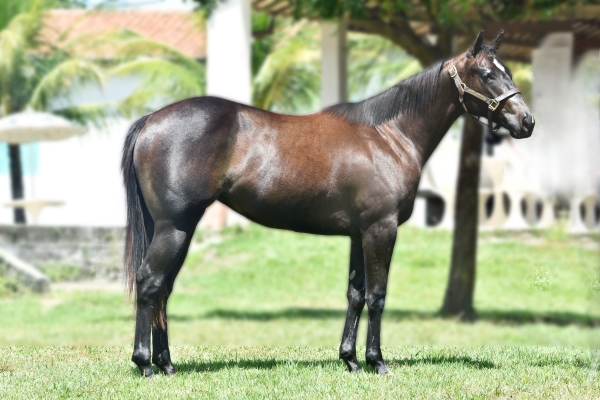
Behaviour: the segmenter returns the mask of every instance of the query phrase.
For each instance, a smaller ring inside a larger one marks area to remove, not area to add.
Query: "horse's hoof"
[[[353,373],[357,373],[362,372],[362,369],[358,361],[354,360],[348,360],[342,359],[347,367],[349,372]]]
[[[395,374],[384,364],[376,367],[375,370],[377,374],[382,375],[386,375],[390,376]]]
[[[154,373],[151,366],[147,366],[145,367],[137,367],[139,368],[141,373],[145,378],[152,379],[154,375]]]
[[[391,371],[387,366],[383,360],[379,360],[381,361],[369,362],[370,361],[366,362],[374,369],[375,373],[379,374],[380,375],[394,375]]]
[[[153,356],[152,361],[160,371],[166,375],[173,375],[176,373],[176,369],[174,368],[169,355],[168,351],[165,351],[157,356]]]
[[[171,375],[175,375],[177,371],[176,370],[172,365],[168,365],[164,367],[159,367],[159,368],[163,374],[170,376]]]

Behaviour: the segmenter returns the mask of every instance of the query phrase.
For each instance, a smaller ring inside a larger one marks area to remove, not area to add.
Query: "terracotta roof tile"
[[[61,10],[52,10],[45,17],[45,26],[41,34],[44,39],[52,43],[57,41],[61,35],[65,35],[63,41],[83,35],[89,35],[112,32],[121,29],[125,29],[133,31],[154,40],[165,43],[194,58],[204,58],[206,54],[205,47],[205,31],[195,23],[190,12],[165,11],[139,11],[135,10],[109,11]]]

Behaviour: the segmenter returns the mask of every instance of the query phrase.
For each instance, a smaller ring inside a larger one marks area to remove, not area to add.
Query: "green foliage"
[[[373,35],[350,33],[348,37],[348,74],[349,96],[351,100],[361,100],[378,93],[407,78],[421,71],[422,67],[419,62],[389,40]]]
[[[294,6],[294,16],[298,19],[304,17],[316,17],[324,19],[335,19],[344,18],[359,19],[372,18],[374,9],[377,16],[382,19],[406,18],[419,21],[432,19],[444,27],[459,27],[465,23],[466,16],[473,20],[479,17],[480,21],[472,21],[476,23],[483,21],[517,19],[534,16],[545,18],[567,13],[574,7],[575,2],[568,0],[536,0],[530,1],[478,0],[458,0],[442,1],[428,0],[417,3],[407,0],[288,0]],[[592,3],[596,0],[584,0],[579,3]],[[212,0],[207,3],[217,3]]]
[[[6,265],[0,262],[0,298],[11,296],[15,294],[24,292],[21,283],[10,277],[6,275]]]
[[[253,103],[256,107],[292,114],[311,112],[319,107],[321,73],[320,68],[320,30],[317,24],[304,21],[294,23],[288,20],[278,20],[274,34],[253,42]],[[419,62],[388,40],[374,35],[352,33],[348,34],[348,65],[349,98],[353,101],[361,100],[378,93],[421,70]]]
[[[253,83],[253,104],[260,108],[286,113],[294,113],[312,111],[317,103],[320,86],[320,54],[318,50],[317,33],[316,27],[312,24],[301,22],[291,25],[286,21],[277,33],[277,37],[272,39],[268,55],[264,59],[256,73]]]
[[[42,75],[30,96],[28,104],[32,109],[39,110],[47,110],[51,108],[51,101],[56,99],[57,95],[66,96],[73,88],[83,85],[87,83],[91,83],[102,87],[104,83],[104,74],[98,65],[91,61],[80,58],[69,58],[60,61],[49,70]]]
[[[275,41],[274,35],[270,34],[260,38],[255,39],[252,43],[251,54],[251,67],[252,77],[254,78],[262,66],[272,49]],[[252,12],[252,32],[263,32],[267,31],[273,22],[275,22],[271,20],[275,17],[270,17],[268,14],[256,12]]]
[[[22,285],[17,281],[8,277],[2,276],[0,274],[0,298],[11,296],[15,294],[19,293],[23,291]]]
[[[511,71],[513,75],[513,81],[517,87],[521,92],[521,94],[527,104],[531,104],[532,98],[533,76],[532,68],[531,64],[520,63],[516,62],[507,62],[507,65]]]
[[[117,33],[118,40],[116,42],[117,53],[121,56],[116,65],[109,69],[109,76],[122,76],[132,74],[139,76],[142,80],[137,90],[121,103],[121,111],[127,116],[144,114],[157,108],[156,104],[163,104],[205,94],[205,65],[187,56],[174,48],[127,31]]]
[[[464,39],[460,46],[470,43],[482,26],[489,22],[530,19],[562,18],[570,15],[580,3],[594,3],[598,0],[584,0],[577,2],[570,0],[542,0],[520,1],[490,0],[459,0],[439,1],[429,0],[418,2],[406,0],[280,0],[270,5],[277,8],[280,3],[287,3],[292,6],[294,19],[308,18],[314,20],[346,20],[352,29],[385,37],[401,46],[420,61],[423,66],[427,66],[440,59],[449,57],[453,51],[453,39],[457,33]],[[204,14],[209,15],[222,0],[199,0]],[[421,27],[428,25],[431,32],[435,32],[437,40],[433,43],[423,37],[423,33],[416,28],[415,21]]]
[[[162,104],[204,94],[205,88],[205,66],[170,46],[150,40],[130,31],[123,31],[107,34],[92,34],[65,40],[66,33],[62,35],[56,43],[48,43],[39,35],[42,25],[44,11],[56,1],[22,1],[18,7],[11,1],[0,9],[0,54],[0,97],[2,101],[2,113],[6,114],[21,111],[28,107],[39,111],[50,111],[86,125],[103,125],[109,117],[120,115],[130,117],[148,112]],[[84,104],[72,104],[69,97],[76,88],[89,84],[101,88],[109,77],[126,75],[133,74],[141,78],[139,89],[121,103]],[[81,57],[81,52],[96,48],[107,48],[117,55],[108,62]]]
[[[368,16],[366,4],[368,2],[361,0],[289,0],[294,8],[294,16],[298,19],[304,16],[315,17],[319,17],[325,19],[334,19],[346,16],[360,19]],[[384,6],[389,6],[390,11],[395,9],[397,5],[401,5],[404,1],[384,1]]]
[[[87,269],[82,268],[80,266],[62,263],[52,263],[39,266],[40,271],[50,278],[51,282],[55,282],[74,281],[86,278],[90,278],[93,277],[93,273]]]

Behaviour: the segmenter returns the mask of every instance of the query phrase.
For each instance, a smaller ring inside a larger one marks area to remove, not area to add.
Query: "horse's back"
[[[329,114],[318,113],[301,116],[293,116],[272,113],[250,107],[242,107],[238,115],[239,125],[227,170],[223,191],[218,199],[236,211],[254,221],[267,226],[311,233],[336,234],[350,234],[355,228],[364,190],[373,181],[372,156],[368,142],[373,133],[371,128],[350,125],[346,122]]]
[[[199,97],[173,104],[155,112],[148,119],[136,143],[134,162],[143,196],[154,219],[163,217],[193,220],[198,212],[217,199],[254,221],[268,226],[313,233],[350,234],[356,227],[358,216],[373,205],[373,195],[378,196],[378,204],[394,203],[397,190],[393,170],[382,175],[377,169],[382,165],[391,165],[385,139],[371,127],[352,125],[341,119],[326,113],[292,116],[273,113],[214,97]]]

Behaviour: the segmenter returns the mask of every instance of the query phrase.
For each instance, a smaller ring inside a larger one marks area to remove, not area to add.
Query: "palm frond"
[[[406,78],[419,72],[422,68],[419,62],[388,40],[374,35],[351,33],[349,37],[349,92],[351,100],[361,100],[378,93]]]
[[[77,105],[60,109],[56,109],[52,111],[55,114],[60,115],[71,121],[75,122],[83,126],[92,127],[104,129],[108,127],[108,123],[111,119],[123,115],[122,106],[119,102],[102,102],[100,103],[89,103]]]
[[[316,27],[297,24],[286,29],[262,64],[253,81],[253,104],[260,108],[287,113],[295,113],[313,111],[318,103],[320,86],[319,71],[319,53],[315,38],[316,32]],[[306,28],[299,34],[300,26]]]
[[[91,83],[101,87],[104,85],[104,75],[101,69],[93,62],[77,58],[75,59],[68,59],[55,66],[52,70],[45,74],[34,89],[29,102],[30,107],[37,110],[43,110],[49,108],[51,100],[59,96],[68,96],[73,88],[84,84]]]
[[[167,59],[176,64],[182,65],[186,68],[200,72],[203,67],[198,61],[175,48],[164,43],[146,38],[129,31],[123,31],[117,34],[123,39],[118,44],[115,49],[117,55],[128,59],[140,57],[158,57]],[[126,34],[128,36],[120,36]]]
[[[157,58],[140,58],[114,66],[109,72],[110,76],[122,76],[133,75],[140,78],[140,83],[137,88],[128,98],[123,101],[122,110],[126,116],[140,115],[147,112],[152,108],[157,108],[166,103],[175,101],[190,97],[204,95],[206,86],[205,81],[205,70],[203,65],[199,63],[192,69],[187,68],[187,65],[179,65],[167,59]]]

